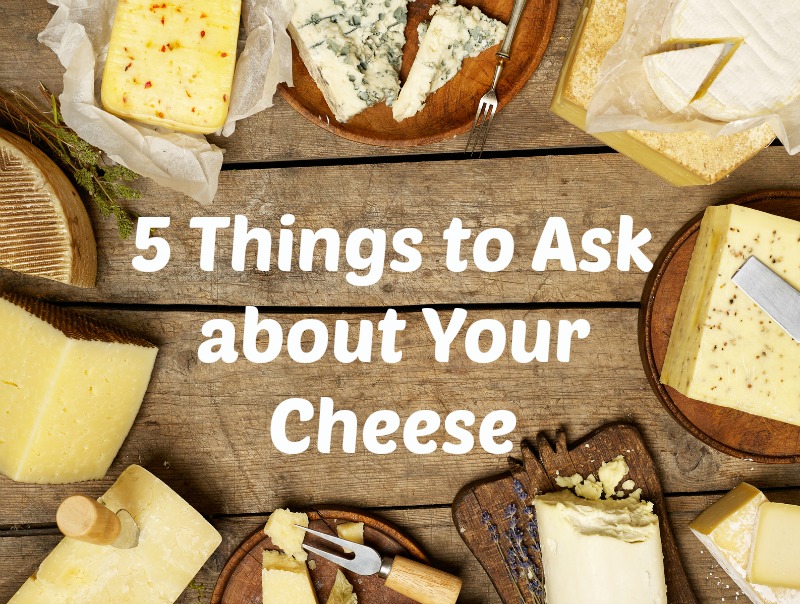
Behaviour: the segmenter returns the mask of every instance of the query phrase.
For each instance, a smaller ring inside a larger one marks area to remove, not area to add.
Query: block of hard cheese
[[[141,467],[133,465],[124,471],[116,482],[99,501],[115,512],[124,509],[132,515],[140,530],[139,544],[133,549],[118,549],[111,546],[98,546],[68,538],[62,540],[8,604],[173,604],[221,542],[221,536],[202,516],[164,483]]]
[[[103,105],[110,112],[121,117],[187,132],[212,133],[223,126],[227,116],[235,66],[241,6],[241,0],[170,0],[166,2],[153,2],[149,0],[120,0],[116,11],[102,83],[101,94]]]
[[[658,132],[634,131],[595,134],[598,139],[676,186],[711,184],[723,178],[771,143],[775,136],[767,124],[737,134],[712,138],[704,132],[662,133]],[[625,21],[627,0],[585,0],[580,16],[571,40],[551,107],[553,112],[582,130],[586,129],[586,111],[598,81],[601,65],[606,55],[622,34]]]
[[[760,505],[755,532],[755,540],[752,548],[748,573],[748,578],[751,582],[794,591],[800,602],[800,506],[769,502]]]
[[[293,557],[276,551],[266,550],[263,555],[262,588],[263,604],[319,604],[316,595],[306,563],[298,561]]]
[[[652,511],[652,505],[631,499],[619,500],[584,500],[566,490],[537,496],[534,501],[539,531],[548,604],[575,604],[579,603],[608,604],[667,604],[666,584],[658,518]]]
[[[16,481],[40,483],[65,483],[102,478],[115,457],[135,419],[147,388],[157,352],[155,345],[119,329],[93,322],[78,314],[35,300],[0,292],[0,338],[4,351],[0,358],[0,459],[0,472]]]
[[[755,256],[796,288],[800,288],[800,256],[797,251],[800,240],[800,222],[764,213],[744,206],[728,205],[708,208],[702,221],[678,307],[660,380],[690,398],[793,424],[800,425],[800,372],[798,368],[800,344],[795,341],[730,280],[748,257]]]

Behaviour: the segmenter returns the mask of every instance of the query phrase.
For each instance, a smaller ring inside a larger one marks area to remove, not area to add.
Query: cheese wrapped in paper
[[[241,0],[174,0],[163,2],[136,0],[119,0],[103,77],[101,95],[104,108],[117,116],[185,132],[212,133],[223,127],[227,116],[235,66],[241,6]]]
[[[164,483],[141,467],[134,465],[125,470],[116,482],[99,501],[115,512],[124,509],[132,515],[140,530],[139,544],[131,549],[118,549],[111,546],[97,546],[65,537],[42,563],[38,570],[10,600],[9,604],[171,604],[179,598],[190,582],[221,542],[221,536],[202,516]]]

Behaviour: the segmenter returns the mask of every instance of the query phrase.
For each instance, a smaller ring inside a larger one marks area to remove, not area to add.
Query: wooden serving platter
[[[629,476],[642,490],[642,499],[653,502],[655,512],[659,517],[669,603],[674,604],[697,604],[697,600],[688,581],[667,516],[662,489],[655,465],[637,429],[629,424],[611,424],[601,428],[569,448],[564,431],[557,431],[554,446],[543,433],[536,438],[536,450],[527,442],[522,443],[522,461],[513,464],[510,472],[468,485],[458,494],[453,505],[453,519],[464,541],[485,569],[505,604],[544,604],[543,576],[535,515],[531,501],[535,495],[560,490],[554,482],[556,476],[596,473],[602,463],[623,454],[630,468]],[[522,529],[524,547],[528,557],[523,566],[530,564],[533,578],[529,579],[522,573],[516,573],[508,553],[514,546],[512,529]]]
[[[211,604],[262,604],[261,574],[263,550],[276,549],[262,529],[251,535],[233,554],[221,572],[212,595]],[[354,509],[342,508],[316,508],[308,512],[310,528],[336,535],[336,524],[343,522],[364,522],[365,544],[375,548],[383,555],[394,556],[399,555],[425,563],[430,562],[420,547],[398,529],[380,518]],[[415,604],[411,600],[385,587],[384,581],[377,576],[361,576],[342,569],[347,579],[354,587],[360,604]],[[339,567],[330,562],[309,553],[309,561],[313,560],[316,566],[310,572],[319,601],[326,602]],[[331,546],[309,534],[306,539],[306,543],[325,549]]]
[[[496,63],[495,54],[499,47],[487,50],[478,57],[465,60],[461,71],[443,87],[428,98],[425,108],[416,115],[398,123],[393,119],[391,108],[381,102],[342,124],[335,119],[323,96],[307,70],[293,42],[293,87],[279,86],[279,92],[288,103],[311,122],[343,138],[366,144],[391,147],[424,145],[450,138],[467,131],[471,126],[481,97],[491,86]],[[498,87],[498,112],[520,91],[536,70],[546,50],[555,21],[559,0],[529,0],[520,22],[511,54]],[[438,0],[415,0],[409,3],[403,64],[400,77],[404,83],[419,47],[417,28],[421,22],[429,20],[429,10]],[[459,0],[459,4],[469,7],[476,6],[489,16],[508,24],[514,0]]]
[[[679,424],[701,441],[729,455],[762,463],[800,463],[800,427],[688,398],[670,387],[660,383],[660,377],[677,308],[703,214],[701,213],[686,225],[670,242],[657,260],[644,289],[639,324],[639,339],[641,356],[650,384],[661,402]],[[800,221],[800,191],[767,191],[747,195],[725,202],[746,205],[758,210]]]

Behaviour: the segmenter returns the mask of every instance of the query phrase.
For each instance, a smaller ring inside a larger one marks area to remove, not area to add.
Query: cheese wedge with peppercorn
[[[800,222],[736,205],[710,207],[704,215],[677,311],[661,377],[661,382],[691,398],[800,426],[800,373],[798,369],[800,345],[733,283],[732,277],[749,257],[755,256],[795,288],[800,288]]]
[[[241,0],[170,1],[161,3],[141,0],[120,0],[113,25],[101,89],[102,102],[107,111],[120,117],[185,132],[209,134],[217,131],[224,125],[228,112],[235,65],[241,6]]]

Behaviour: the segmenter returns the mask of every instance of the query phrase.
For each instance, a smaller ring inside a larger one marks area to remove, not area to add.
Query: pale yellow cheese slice
[[[677,113],[687,108],[701,87],[725,52],[727,45],[720,43],[681,49],[654,54],[644,57],[643,64],[648,81],[662,104],[673,113]]]
[[[704,215],[677,311],[660,381],[691,398],[800,426],[800,372],[798,366],[800,347],[789,335],[732,282],[731,278],[750,256],[756,257],[796,288],[800,289],[800,222],[768,214],[742,206],[728,205],[709,208]]]
[[[211,133],[224,126],[228,111],[235,66],[241,6],[241,0],[172,0],[165,2],[138,0],[120,0],[117,6],[102,83],[101,96],[104,107],[113,114],[145,123],[164,126],[184,132]]]
[[[147,388],[157,352],[155,346],[122,330],[92,322],[80,315],[34,300],[10,294],[0,294],[0,333],[5,352],[0,357],[0,456],[0,472],[16,481],[40,483],[64,483],[103,478],[135,420]]]
[[[221,542],[221,536],[202,516],[164,483],[141,467],[134,465],[125,470],[116,482],[99,501],[115,512],[124,509],[132,515],[140,530],[139,544],[133,549],[118,549],[111,546],[97,546],[65,537],[43,562],[37,571],[12,598],[9,604],[173,604]]]
[[[760,505],[754,543],[747,578],[752,582],[769,586],[794,590],[800,601],[800,506],[769,502]]]
[[[263,604],[319,604],[316,595],[306,563],[297,560],[293,557],[276,551],[266,550],[263,554],[262,585],[262,594]]]

